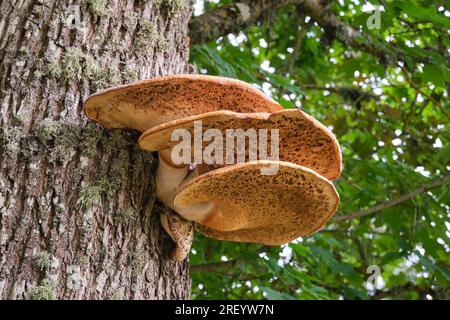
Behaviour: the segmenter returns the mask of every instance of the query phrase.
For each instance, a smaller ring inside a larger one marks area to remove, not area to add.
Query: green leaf
[[[357,289],[345,286],[344,286],[343,290],[343,294],[345,299],[367,299],[367,293]]]
[[[422,77],[422,81],[429,82],[434,83],[434,84],[439,86],[443,85],[446,79],[444,71],[439,67],[435,65],[426,64],[423,70]]]
[[[267,294],[267,299],[272,300],[295,300],[295,297],[292,296],[286,293],[280,292],[272,289],[268,287],[262,287],[264,288],[260,288]]]
[[[442,26],[446,28],[450,28],[450,20],[442,14],[438,13],[436,9],[428,7],[420,7],[416,5],[411,1],[395,1],[393,4],[399,7],[412,18],[416,18],[425,21],[429,21],[437,24]]]
[[[404,256],[405,255],[398,252],[387,252],[387,253],[383,255],[379,261],[379,265],[385,265],[395,260],[402,259]]]

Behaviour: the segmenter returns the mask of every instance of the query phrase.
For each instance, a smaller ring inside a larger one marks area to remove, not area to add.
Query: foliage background
[[[332,129],[340,142],[343,154],[343,175],[334,182],[342,200],[336,216],[346,215],[399,197],[449,174],[450,162],[448,89],[450,84],[449,53],[450,5],[444,1],[367,1],[328,1],[327,8],[345,23],[362,32],[361,44],[367,39],[388,51],[401,53],[398,61],[385,59],[340,41],[294,5],[289,5],[267,14],[254,25],[237,34],[231,34],[205,44],[196,45],[191,48],[191,60],[202,73],[237,78],[256,85],[287,108],[299,107]],[[342,220],[332,219],[321,232],[279,248],[248,244],[216,241],[197,234],[190,258],[193,283],[192,299],[350,299],[449,299],[450,196],[448,181],[394,206],[388,206],[362,217]],[[366,25],[372,5],[381,7],[381,28],[369,30]],[[231,1],[198,1],[194,3],[196,15],[226,4]],[[369,265],[379,266],[381,273],[375,286],[367,283]]]

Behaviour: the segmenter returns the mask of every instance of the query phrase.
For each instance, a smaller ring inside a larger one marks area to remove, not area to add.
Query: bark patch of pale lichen
[[[161,7],[167,11],[170,17],[176,17],[178,16],[185,11],[188,6],[189,5],[187,0],[157,0],[157,1]]]
[[[47,64],[42,71],[44,75],[52,79],[62,80],[67,83],[71,81],[91,80],[98,90],[99,89],[117,85],[123,82],[126,75],[123,75],[115,63],[107,62],[105,66],[101,66],[93,57],[77,48],[68,48],[62,57],[61,61]]]
[[[35,256],[34,261],[36,266],[40,271],[44,271],[50,267],[51,261],[51,255],[46,251],[41,251]]]
[[[54,288],[50,280],[48,279],[43,279],[39,285],[31,289],[30,295],[30,299],[33,300],[54,300],[55,298]]]
[[[107,0],[88,0],[87,2],[89,11],[95,16],[104,16],[108,14],[107,6],[108,2]]]
[[[157,24],[145,18],[141,18],[139,21],[139,28],[137,32],[136,37],[135,45],[140,51],[144,52],[150,47],[156,46],[162,51],[166,51],[169,47],[169,42],[165,39],[164,35],[159,32],[157,28]]]

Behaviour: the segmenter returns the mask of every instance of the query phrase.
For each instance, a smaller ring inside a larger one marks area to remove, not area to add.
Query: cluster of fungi
[[[192,242],[194,229],[209,237],[221,240],[259,243],[269,245],[281,245],[321,229],[336,211],[339,203],[339,195],[330,181],[340,176],[342,164],[339,144],[333,134],[317,120],[298,109],[285,109],[245,82],[221,77],[198,75],[175,75],[137,82],[108,89],[90,96],[85,103],[84,109],[87,116],[104,127],[134,129],[143,132],[138,142],[142,149],[158,153],[159,161],[156,173],[156,197],[170,209],[160,216],[163,227],[175,243],[170,258],[180,261],[188,255]],[[279,129],[279,158],[274,164],[274,160],[262,159],[231,164],[185,164],[179,165],[172,161],[171,152],[176,142],[171,140],[171,133],[176,129],[194,130],[194,121],[202,121],[204,129],[216,128],[225,135],[226,129]],[[261,168],[276,165],[278,171],[272,175],[261,175]]]

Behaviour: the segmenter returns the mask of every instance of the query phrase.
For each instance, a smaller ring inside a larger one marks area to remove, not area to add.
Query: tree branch
[[[190,267],[190,272],[206,272],[217,271],[223,269],[224,267],[228,267],[229,268],[233,267],[238,263],[244,259],[238,257],[238,258],[225,261],[216,262],[204,264],[192,265]],[[264,245],[257,250],[255,252],[256,255],[268,251],[269,248],[270,250],[270,246],[268,246]]]
[[[340,221],[345,221],[375,213],[383,209],[391,207],[408,200],[431,189],[436,188],[445,184],[449,182],[450,178],[450,175],[446,175],[428,184],[422,186],[415,190],[408,193],[402,195],[397,198],[390,200],[382,202],[374,206],[367,209],[359,210],[350,214],[346,215],[336,216],[333,220]]]
[[[380,300],[388,298],[391,299],[397,299],[407,292],[415,292],[419,294],[420,295],[420,299],[424,299],[427,294],[433,293],[433,291],[428,288],[421,287],[410,283],[407,284],[403,286],[397,286],[390,288],[386,291],[377,291],[374,296],[370,297],[371,300]]]
[[[372,99],[378,101],[380,98],[372,93],[366,92],[359,88],[355,87],[342,87],[328,86],[324,86],[313,84],[301,84],[301,89],[305,89],[318,90],[327,91],[338,94],[345,98],[347,98],[357,103],[363,101]]]
[[[233,260],[218,262],[210,263],[206,264],[192,265],[190,267],[190,272],[207,272],[216,271],[222,269],[226,267],[234,267],[238,261],[237,259],[233,259]]]
[[[296,36],[294,42],[293,51],[292,53],[288,58],[284,75],[287,76],[291,74],[293,70],[294,65],[299,56],[302,42],[306,32],[306,25],[303,23],[301,23],[301,28],[297,31]]]
[[[404,61],[405,53],[402,49],[393,46],[393,44],[385,45],[382,43],[378,43],[366,35],[365,36],[351,26],[344,23],[332,12],[323,7],[320,0],[281,0],[277,1],[265,0],[238,0],[227,5],[209,11],[202,15],[192,18],[189,24],[191,44],[201,44],[213,40],[230,33],[236,33],[257,22],[266,11],[279,9],[281,7],[291,4],[295,4],[306,15],[308,15],[327,31],[332,34],[341,42],[348,46],[361,50],[379,58],[383,62],[387,62],[392,64],[396,64],[400,61]],[[429,58],[423,57],[415,57],[416,62],[427,62]]]
[[[211,10],[200,16],[192,18],[189,23],[189,35],[191,44],[202,44],[216,39],[221,36],[231,33],[236,33],[255,23],[267,12],[271,10],[275,10],[286,5],[302,2],[298,0],[280,0],[276,1],[268,0],[238,0],[227,5]]]
[[[291,75],[292,71],[293,71],[294,65],[299,56],[302,42],[304,37],[306,33],[306,25],[305,23],[301,23],[301,27],[300,28],[297,32],[295,37],[293,49],[292,53],[288,58],[285,69],[284,74],[286,77],[290,75]],[[282,98],[285,92],[285,88],[283,86],[279,86],[279,97]]]
[[[421,88],[417,85],[414,82],[404,66],[402,66],[401,69],[406,78],[407,81],[416,91],[417,92],[426,97],[443,112],[446,117],[450,120],[450,115],[447,111],[438,100],[437,100],[430,94],[428,94],[421,90]]]
[[[325,9],[319,0],[303,0],[301,5],[306,13],[322,27],[334,33],[337,39],[344,44],[368,53],[381,59],[381,61],[395,64],[399,61],[404,61],[404,51],[391,45],[387,46],[376,42],[367,35],[365,36],[351,26],[344,23],[332,12]]]

